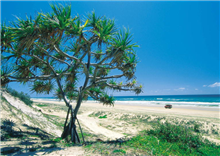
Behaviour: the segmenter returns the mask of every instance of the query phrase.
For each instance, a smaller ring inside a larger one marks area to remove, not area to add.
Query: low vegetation
[[[156,150],[152,153],[158,155],[210,155],[208,156],[215,155],[219,155],[220,153],[220,146],[218,146],[202,138],[202,136],[197,133],[195,133],[189,129],[183,126],[179,125],[173,125],[167,122],[163,123],[165,124],[158,123],[158,125],[152,130],[147,131],[143,132],[139,135],[136,137],[132,138],[132,140],[127,143],[128,146],[140,149],[141,147],[145,147],[142,149],[154,149]],[[135,146],[138,144],[140,146]]]
[[[106,155],[124,155],[128,154],[149,155],[161,155],[165,156],[176,155],[188,155],[193,156],[198,155],[215,156],[220,154],[220,146],[217,145],[209,141],[202,138],[199,134],[194,132],[190,129],[186,127],[178,125],[173,125],[167,122],[163,123],[165,124],[159,123],[151,130],[143,131],[139,134],[131,139],[119,140],[114,141],[114,145],[113,142],[104,142],[87,145],[86,149],[95,153],[98,153]]]
[[[107,118],[107,115],[102,115],[104,116],[99,116],[100,119]]]
[[[95,118],[101,123],[103,123],[107,120],[112,120],[112,122],[125,123],[120,125],[132,128],[133,127],[126,125],[132,123],[134,127],[143,126],[145,130],[133,136],[127,131],[122,131],[130,134],[126,134],[127,137],[115,140],[109,140],[103,139],[98,135],[92,133],[82,125],[83,130],[83,134],[86,144],[84,143],[85,155],[119,155],[157,155],[161,156],[186,155],[192,156],[196,155],[213,156],[220,155],[220,146],[207,140],[202,137],[206,134],[203,128],[203,124],[199,122],[191,122],[191,120],[187,121],[187,123],[177,122],[176,120],[172,120],[165,117],[158,117],[147,115],[123,114],[123,115],[113,112],[109,113],[105,111],[96,111],[88,116]],[[54,148],[61,149],[67,147],[74,146],[74,144],[70,142],[70,135],[64,141],[59,137],[50,136],[42,130],[35,127],[31,127],[26,125],[22,125],[20,130],[16,123],[10,120],[3,120],[1,127],[2,134],[1,136],[1,140],[6,142],[16,139],[22,143],[11,149],[4,147],[1,153],[4,154],[15,153],[16,151],[20,151],[24,153],[28,150],[27,152],[43,150],[50,148]],[[43,114],[50,122],[56,125],[61,129],[62,129],[65,118],[61,118],[58,116],[50,114],[48,110],[55,111],[65,111],[62,105],[35,103],[32,105],[41,107]],[[114,127],[110,127],[111,130],[118,131]],[[82,140],[82,134],[79,133],[80,140]],[[107,128],[107,124],[101,125]],[[77,125],[77,131],[79,131],[79,127]],[[36,143],[32,144],[35,139]],[[151,126],[151,128],[147,128],[147,126]],[[28,149],[26,146],[27,143]]]
[[[33,102],[28,94],[23,92],[19,92],[11,88],[6,88],[6,91],[12,95],[13,96],[18,98],[22,101],[27,105],[31,106],[33,103]]]

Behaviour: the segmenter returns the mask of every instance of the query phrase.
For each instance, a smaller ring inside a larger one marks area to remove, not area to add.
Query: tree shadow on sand
[[[57,142],[55,137],[48,133],[38,128],[26,125],[27,124],[18,125],[14,122],[11,120],[3,120],[1,123],[1,154],[4,155],[36,155],[40,153],[42,153],[39,155],[48,154],[55,151],[63,150],[65,148],[57,147],[58,140]],[[109,145],[117,147],[121,147],[122,144],[130,140],[130,139],[125,138],[121,138],[119,139],[108,141],[104,141],[100,139],[98,139],[95,141],[89,141],[85,142],[85,145],[90,145],[95,144],[99,142],[105,145]],[[82,144],[72,144],[67,147],[74,146],[82,146]]]
[[[3,120],[1,123],[1,154],[4,155],[20,155],[18,154],[24,155],[30,153],[28,152],[32,152],[33,155],[40,151],[42,152],[47,151],[52,148],[56,147],[56,142],[51,140],[55,137],[38,128],[26,125],[26,124],[21,125],[17,125],[16,123],[11,120]],[[58,150],[63,148],[56,148]]]

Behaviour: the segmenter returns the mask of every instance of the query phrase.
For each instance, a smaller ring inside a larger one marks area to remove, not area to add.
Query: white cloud
[[[216,83],[210,85],[207,87],[220,87],[220,82],[216,82]]]
[[[203,87],[206,87],[208,85],[203,85]]]
[[[178,91],[182,91],[186,89],[184,87],[180,87],[182,88],[174,89],[174,90]]]
[[[196,87],[195,90],[198,90]]]

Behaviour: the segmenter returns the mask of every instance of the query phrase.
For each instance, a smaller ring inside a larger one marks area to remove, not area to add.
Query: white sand
[[[116,102],[114,106],[115,107],[103,106],[102,104],[95,102],[85,102],[81,104],[83,108],[91,108],[99,110],[100,109],[109,109],[109,111],[113,110],[116,111],[127,112],[134,112],[144,114],[150,113],[151,114],[164,114],[170,116],[183,115],[181,116],[198,117],[211,118],[220,119],[220,108],[215,108],[199,106],[173,106],[173,108],[171,109],[165,109],[164,106],[160,105],[145,105],[147,106],[139,105],[133,105],[129,104],[129,105],[120,104]],[[47,103],[64,105],[66,104],[63,102],[56,101],[36,100],[34,98],[34,102],[43,103]]]
[[[12,96],[8,93],[6,92],[2,92],[2,96],[13,106],[24,113],[25,114],[32,118],[32,119],[36,119],[39,123],[43,123],[45,125],[41,125],[45,127],[45,131],[49,132],[47,133],[52,133],[58,136],[60,136],[62,132],[59,130],[58,129],[56,125],[52,124],[52,123],[47,121],[47,117],[46,119],[40,112],[35,110],[32,108],[28,106],[23,102],[17,98],[16,98]],[[28,125],[35,126],[35,123],[30,122],[32,121],[26,120],[24,119],[22,124],[26,124]]]

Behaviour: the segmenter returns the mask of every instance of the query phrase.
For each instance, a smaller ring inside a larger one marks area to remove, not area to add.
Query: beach
[[[71,146],[60,138],[66,118],[68,108],[66,107],[64,102],[50,99],[33,99],[34,102],[31,107],[27,106],[17,98],[13,97],[4,91],[3,95],[6,100],[4,100],[1,106],[1,120],[13,123],[13,128],[16,133],[21,133],[25,136],[25,140],[35,144],[31,148],[35,150],[34,152],[25,150],[26,147],[21,143],[20,138],[9,139],[5,141],[2,141],[1,145],[6,151],[9,144],[13,144],[13,147],[20,147],[23,153],[30,155],[42,155],[46,153],[48,155],[72,155],[73,152],[76,155],[92,155],[103,154],[103,150],[110,155],[114,155],[116,150],[117,151],[121,149],[129,153],[137,153],[146,154],[145,151],[139,151],[140,146],[138,143],[137,150],[133,149],[133,144],[138,142],[144,139],[144,137],[152,137],[149,135],[144,135],[142,139],[139,138],[142,134],[155,129],[159,123],[161,124],[168,123],[176,127],[183,126],[185,130],[192,131],[193,135],[197,132],[204,139],[206,139],[215,144],[220,146],[220,140],[219,136],[220,132],[219,113],[219,108],[213,107],[181,105],[173,105],[173,109],[165,109],[163,104],[152,105],[154,104],[146,105],[138,104],[131,101],[115,102],[114,106],[107,106],[94,101],[87,101],[82,103],[77,115],[85,140],[89,145],[84,147],[80,146]],[[119,140],[132,142],[132,146],[128,149],[123,145],[124,148],[111,144]],[[153,136],[154,137],[146,139],[146,143],[152,143],[157,142],[150,147],[150,149],[157,148],[160,141],[158,138]],[[167,152],[171,146],[170,144],[164,148],[164,152]],[[79,134],[81,133],[78,122],[76,128]],[[47,140],[42,140],[41,135],[48,136]],[[57,140],[56,146],[54,146],[54,141]],[[72,102],[73,108],[76,103]],[[131,141],[136,138],[139,139],[135,141]],[[37,134],[39,129],[41,134]],[[176,134],[181,135],[178,131]],[[152,138],[157,140],[153,141],[152,142]],[[175,130],[175,128],[170,130],[171,131]]]
[[[133,104],[129,101],[129,105],[123,104],[125,103],[121,104],[120,102],[115,102],[114,106],[104,106],[100,103],[92,101],[86,101],[88,102],[83,102],[81,106],[82,109],[92,109],[98,111],[104,110],[106,111],[123,112],[121,113],[127,112],[143,114],[149,114],[171,116],[175,116],[194,117],[198,117],[210,119],[220,119],[220,108],[218,107],[213,107],[215,108],[210,107],[198,106],[185,106],[183,105],[175,106],[174,105],[172,109],[166,109],[165,110],[164,105],[143,105]],[[35,99],[32,101],[39,103],[48,103],[61,105],[65,105],[65,103],[61,101],[40,100],[39,100]]]
[[[96,134],[100,138],[103,140],[120,138],[125,136],[124,134],[129,136],[133,136],[137,135],[140,131],[152,129],[152,124],[160,122],[169,122],[176,125],[182,125],[193,129],[195,125],[199,125],[200,132],[202,132],[204,137],[216,143],[220,144],[220,139],[217,134],[220,134],[220,113],[219,108],[213,107],[181,105],[176,105],[171,109],[165,109],[163,105],[150,105],[132,104],[132,102],[128,100],[128,106],[124,100],[123,104],[120,102],[115,102],[114,106],[107,106],[95,101],[87,101],[82,103],[77,116],[82,125],[83,129],[90,133]],[[60,109],[67,108],[64,102],[45,100],[38,100],[34,99],[34,102],[37,109],[41,109],[43,113],[58,116],[65,119],[66,115],[66,111],[60,110],[55,107],[59,107]],[[107,119],[100,119],[98,118],[106,116]],[[41,105],[45,107],[37,107]],[[73,108],[75,104],[73,101]],[[51,106],[51,110],[49,109]]]

